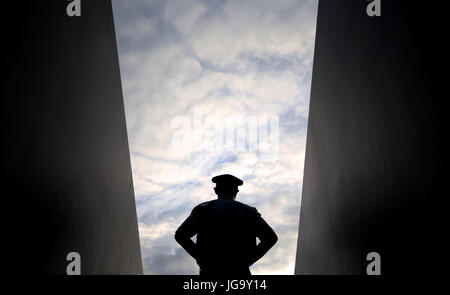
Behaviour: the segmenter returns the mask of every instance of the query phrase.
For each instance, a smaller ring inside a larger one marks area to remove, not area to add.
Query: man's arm
[[[175,233],[175,239],[194,259],[198,260],[198,256],[197,245],[190,239],[197,234],[199,226],[199,216],[198,209],[194,208],[191,213],[189,217],[182,223]]]
[[[279,240],[276,234],[270,226],[266,222],[261,216],[261,214],[256,210],[256,236],[259,238],[260,242],[256,247],[252,257],[250,258],[249,265],[251,265],[257,261],[265,255],[275,244]]]

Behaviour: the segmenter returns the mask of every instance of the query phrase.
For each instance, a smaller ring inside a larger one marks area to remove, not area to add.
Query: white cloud
[[[184,35],[189,34],[197,26],[195,26],[200,16],[207,11],[205,6],[202,2],[193,0],[184,0],[182,7],[179,2],[174,1],[170,1],[167,3],[167,7],[165,11],[165,18],[168,23],[172,22],[175,26],[178,31]]]

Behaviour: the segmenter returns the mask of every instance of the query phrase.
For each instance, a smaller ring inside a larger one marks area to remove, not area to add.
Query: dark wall
[[[295,274],[366,274],[366,255],[373,250],[381,255],[381,274],[429,273],[437,259],[436,252],[442,236],[434,219],[440,203],[440,196],[435,194],[432,181],[436,159],[432,106],[433,95],[431,59],[435,53],[428,48],[437,42],[432,33],[438,29],[430,20],[430,10],[439,9],[418,1],[382,1],[381,17],[369,17],[366,13],[367,1],[358,0],[344,1],[320,0],[318,14],[304,177]]]
[[[10,18],[2,17],[3,61],[2,70],[5,75],[2,97],[2,153],[4,210],[12,214],[4,221],[3,244],[8,250],[2,253],[10,264],[4,267],[8,272],[66,274],[66,254],[73,251],[81,253],[81,274],[136,274],[142,272],[141,258],[126,126],[111,3],[107,0],[81,1],[83,14],[79,17],[68,17],[65,11],[69,1],[61,0],[45,1],[11,1],[2,8],[3,15]]]

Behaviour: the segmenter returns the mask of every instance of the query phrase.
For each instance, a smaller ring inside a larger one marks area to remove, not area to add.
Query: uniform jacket
[[[265,222],[256,208],[231,199],[220,198],[215,200],[202,203],[195,207],[189,216],[176,231],[175,238],[196,260],[200,268],[200,274],[206,274],[219,275],[223,274],[250,275],[249,266],[264,255],[277,241],[277,236],[270,226]],[[196,244],[190,239],[197,234]],[[260,242],[257,246],[257,236]]]

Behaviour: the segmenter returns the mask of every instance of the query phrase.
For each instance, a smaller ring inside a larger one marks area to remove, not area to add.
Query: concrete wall
[[[433,39],[432,32],[437,29],[429,20],[430,6],[418,1],[382,1],[382,16],[369,18],[366,13],[367,1],[359,0],[340,1],[320,0],[318,14],[304,177],[296,267],[295,274],[366,274],[366,254],[374,250],[381,255],[381,274],[427,273],[436,261],[435,251],[441,235],[437,233],[437,224],[433,222],[437,209],[432,180],[436,155],[432,148],[434,143],[431,109],[432,105],[431,66],[429,62],[434,53],[426,49],[438,39]]]
[[[3,70],[6,74],[2,97],[3,172],[4,210],[12,213],[4,224],[5,231],[2,239],[8,250],[2,253],[10,264],[4,266],[9,272],[66,274],[66,254],[72,250],[81,253],[81,274],[136,274],[142,272],[140,249],[125,117],[111,3],[107,0],[81,1],[83,14],[79,17],[67,17],[66,10],[69,1],[59,0],[41,1],[7,1],[1,12],[13,17],[2,19],[4,47]]]

